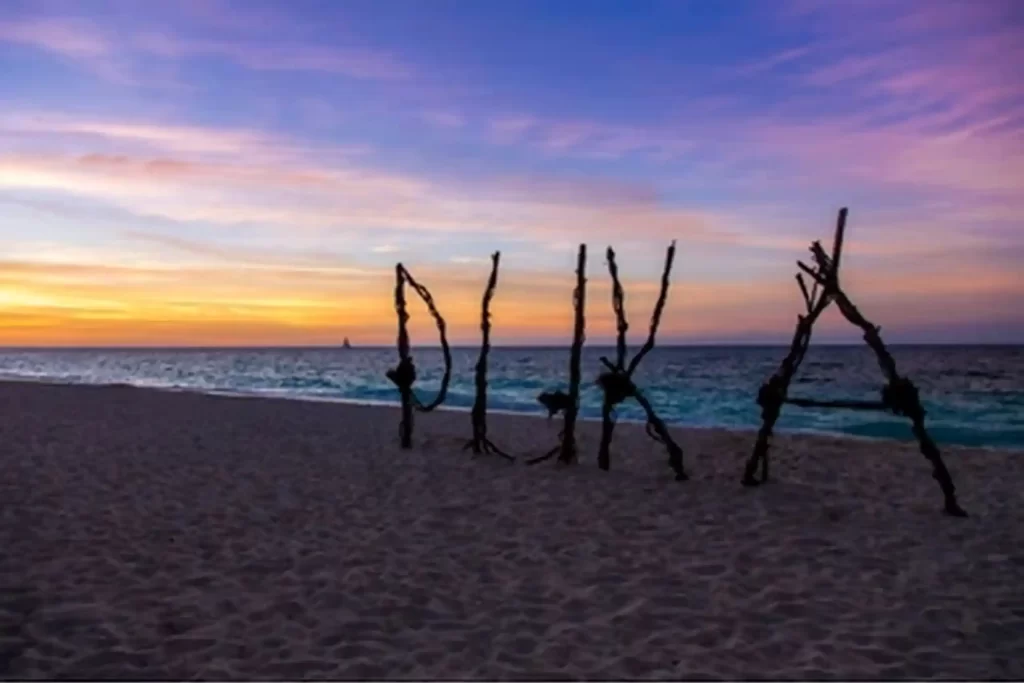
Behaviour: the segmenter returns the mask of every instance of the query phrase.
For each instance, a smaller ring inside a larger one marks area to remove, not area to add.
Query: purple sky
[[[590,340],[606,341],[612,329],[603,248],[612,243],[620,254],[634,329],[646,325],[666,244],[678,239],[677,271],[665,323],[665,342],[773,342],[787,339],[801,302],[792,275],[811,238],[829,238],[838,207],[851,207],[845,277],[848,291],[892,341],[1024,342],[1022,209],[1024,205],[1024,1],[941,0],[516,2],[392,1],[361,2],[95,1],[3,0],[0,4],[0,288],[1,344],[88,343],[333,343],[343,334],[371,344],[392,338],[391,267],[399,259],[434,290],[458,340],[473,342],[488,254],[500,248],[504,267],[494,312],[498,343],[562,342],[569,337],[575,247],[584,240],[591,248]],[[856,340],[834,315],[824,325],[822,339]]]

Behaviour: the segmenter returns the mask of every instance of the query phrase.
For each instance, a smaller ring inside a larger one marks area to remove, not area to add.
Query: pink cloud
[[[888,32],[900,34],[914,33],[927,35],[946,30],[962,33],[966,29],[990,28],[1008,23],[1012,18],[1015,1],[976,2],[972,0],[958,0],[938,2],[917,0],[917,2],[894,5],[881,5],[884,10],[903,12],[890,18],[885,27]]]
[[[137,66],[120,51],[116,42],[95,24],[86,20],[70,18],[49,17],[15,21],[0,22],[0,42],[31,47],[52,54],[69,64],[87,71],[104,80],[121,85],[136,87],[159,87],[181,89],[183,85],[167,74],[157,71],[148,73],[146,78],[141,77]]]
[[[614,236],[627,224],[634,237],[714,239],[719,227],[712,215],[665,206],[651,191],[626,183],[550,178],[440,179],[382,171],[347,158],[324,164],[324,149],[314,155],[272,158],[242,133],[112,122],[80,122],[61,120],[56,132],[85,131],[141,140],[178,151],[176,155],[154,157],[138,154],[97,152],[75,155],[38,153],[0,155],[0,187],[49,189],[97,199],[142,215],[155,215],[178,221],[202,221],[230,225],[247,222],[321,230],[355,229],[369,226],[397,230],[501,234],[521,238],[556,235],[579,237]],[[206,160],[213,139],[218,156]]]
[[[108,55],[112,50],[111,44],[91,23],[74,19],[41,18],[22,21],[0,21],[0,41],[32,46],[72,58],[93,58]]]
[[[271,146],[269,137],[258,132],[235,129],[230,130],[193,126],[173,125],[80,118],[48,113],[24,114],[0,114],[0,133],[34,134],[47,137],[60,136],[74,136],[112,142],[126,142],[177,153],[191,153],[220,155],[241,153],[261,147]]]
[[[881,186],[889,184],[915,188],[983,193],[1016,193],[1024,182],[1024,155],[1009,151],[1006,140],[977,137],[966,131],[937,135],[924,134],[907,125],[881,126],[873,128],[856,128],[837,123],[802,124],[774,122],[749,130],[758,146],[788,160],[804,164],[812,168],[828,168],[832,177],[844,177]]]
[[[56,135],[81,134],[94,151],[76,155],[44,153],[0,155],[0,186],[41,188],[94,198],[140,215],[153,215],[180,221],[201,221],[228,226],[254,222],[275,229],[320,232],[372,227],[396,231],[474,233],[538,241],[615,240],[627,228],[632,240],[658,242],[676,237],[694,244],[719,245],[714,258],[726,258],[730,247],[790,252],[795,258],[803,255],[807,240],[818,237],[816,224],[812,233],[794,232],[792,221],[762,219],[779,211],[751,206],[748,215],[686,208],[665,203],[651,184],[606,178],[533,175],[450,178],[380,171],[357,157],[334,155],[330,149],[279,151],[291,147],[289,141],[263,136],[252,131],[52,117],[8,117],[0,126],[35,121],[36,129]],[[964,170],[962,141],[937,150],[911,136],[875,131],[850,131],[773,125],[748,130],[759,146],[811,167],[836,167],[833,154],[845,160],[837,172],[854,178],[921,184],[929,168],[943,174],[932,181],[960,187],[1012,188],[1008,180]],[[948,242],[952,222],[979,216],[1011,218],[1018,203],[1007,197],[997,214],[985,211],[985,205],[958,204],[959,214],[936,208],[932,219],[880,216],[870,221],[903,235],[925,230],[948,245],[970,246],[970,242]],[[868,236],[859,232],[850,254],[923,253],[916,243]],[[136,151],[106,151],[109,144],[138,143]],[[960,165],[939,163],[948,156],[956,156]],[[788,264],[790,257],[772,256]]]

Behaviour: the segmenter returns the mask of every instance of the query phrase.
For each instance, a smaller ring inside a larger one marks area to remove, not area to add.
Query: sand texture
[[[469,414],[448,412],[419,417],[413,452],[397,448],[397,410],[382,408],[204,396],[132,389],[0,384],[0,676],[7,678],[174,679],[449,679],[937,678],[960,679],[1024,678],[1024,453],[944,449],[969,520],[943,516],[939,490],[915,445],[802,436],[776,439],[772,484],[752,491],[738,484],[753,434],[677,429],[692,481],[675,483],[662,450],[634,425],[617,429],[609,474],[595,467],[599,424],[581,425],[582,463],[575,467],[509,465],[495,457],[474,459],[460,449],[470,433]],[[554,444],[561,421],[491,415],[491,438],[508,451],[535,456]]]

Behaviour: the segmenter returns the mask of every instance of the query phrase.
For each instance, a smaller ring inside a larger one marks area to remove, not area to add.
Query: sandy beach
[[[599,424],[581,425],[582,462],[574,467],[512,465],[461,450],[470,433],[469,415],[450,411],[418,417],[413,452],[397,448],[397,411],[389,408],[206,396],[118,387],[97,388],[5,383],[0,385],[0,676],[5,678],[244,679],[893,678],[1001,679],[1024,678],[1024,453],[944,448],[968,520],[941,515],[941,495],[916,444],[783,435],[775,440],[772,484],[752,491],[739,486],[741,464],[753,445],[751,433],[676,429],[692,480],[675,483],[661,450],[636,425],[619,425],[609,474],[595,467]],[[491,437],[507,451],[531,457],[555,445],[560,421],[491,415]]]

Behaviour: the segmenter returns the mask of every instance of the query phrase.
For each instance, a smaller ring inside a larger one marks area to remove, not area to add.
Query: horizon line
[[[356,344],[346,348],[340,344],[222,345],[182,344],[159,345],[0,345],[0,352],[19,351],[61,351],[84,350],[106,351],[129,350],[226,350],[327,350],[350,351],[395,349],[394,344]],[[692,342],[657,344],[654,349],[705,348],[785,348],[791,345],[784,342],[732,342]],[[886,342],[887,347],[1024,347],[1024,341],[991,342],[919,341],[909,342]],[[568,349],[572,344],[539,343],[525,344],[492,344],[491,349]],[[864,341],[821,341],[812,345],[827,347],[868,347]],[[479,344],[460,343],[448,345],[452,349],[479,349]],[[614,342],[584,345],[584,348],[607,349],[616,347]],[[411,348],[440,350],[441,346],[435,343],[422,345],[412,344]]]

